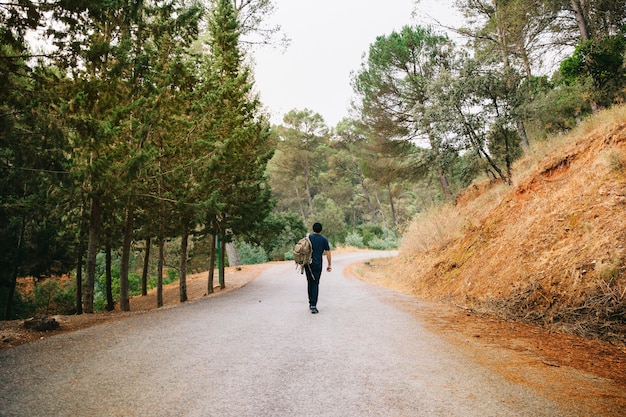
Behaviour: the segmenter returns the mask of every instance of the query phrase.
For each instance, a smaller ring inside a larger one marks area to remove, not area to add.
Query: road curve
[[[324,272],[320,284],[319,315],[309,314],[305,279],[288,263],[275,264],[241,290],[181,306],[137,315],[72,333],[63,334],[0,352],[0,416],[91,416],[96,417],[127,416],[194,416],[342,416],[481,416],[576,416],[575,409],[566,409],[477,365],[439,337],[429,332],[407,308],[419,308],[419,303],[411,297],[367,284],[343,274],[349,264],[386,253],[333,254],[333,273]]]

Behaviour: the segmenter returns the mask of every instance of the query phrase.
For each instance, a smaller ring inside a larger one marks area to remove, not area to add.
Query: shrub
[[[382,237],[384,234],[384,229],[379,225],[371,223],[366,223],[368,224],[363,224],[358,227],[359,232],[362,237],[364,246],[366,247],[370,247],[369,242],[376,237]]]
[[[178,271],[172,268],[168,268],[163,279],[163,285],[178,281]]]
[[[376,237],[372,239],[369,243],[368,247],[372,249],[379,250],[384,250],[397,249],[399,245],[398,239],[391,237],[382,238]]]
[[[74,289],[73,285],[65,285],[61,282],[52,279],[48,279],[34,286],[32,295],[27,302],[30,315],[42,315],[47,316],[51,314],[70,314],[74,312],[75,308],[75,302]]]
[[[237,244],[237,248],[239,255],[241,261],[244,265],[257,264],[263,263],[268,261],[268,257],[265,251],[261,246],[253,244],[246,242],[240,242]]]
[[[365,246],[362,236],[356,232],[352,232],[347,235],[347,236],[345,240],[345,244],[348,246],[359,248],[364,248]]]

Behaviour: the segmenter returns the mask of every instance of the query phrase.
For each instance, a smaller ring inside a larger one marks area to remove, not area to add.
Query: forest
[[[351,79],[356,99],[351,116],[331,127],[312,109],[292,109],[278,126],[272,126],[255,89],[251,51],[278,40],[282,30],[264,23],[275,8],[271,0],[80,0],[12,0],[0,2],[0,69],[3,81],[0,104],[0,318],[9,319],[51,312],[85,314],[104,309],[130,310],[129,298],[174,279],[179,282],[181,303],[186,300],[186,271],[209,271],[207,290],[212,292],[215,266],[222,286],[224,264],[250,263],[289,259],[291,248],[314,221],[321,221],[332,244],[379,249],[395,248],[414,217],[427,210],[452,201],[479,177],[511,185],[513,164],[537,142],[573,128],[587,116],[626,99],[626,3],[612,0],[455,0],[465,19],[463,28],[410,25],[374,39]],[[17,282],[31,276],[37,288],[31,295],[20,294]]]

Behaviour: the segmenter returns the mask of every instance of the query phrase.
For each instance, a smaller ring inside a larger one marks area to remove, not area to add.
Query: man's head
[[[316,233],[320,233],[322,230],[322,224],[318,222],[315,222],[312,227],[313,231]]]

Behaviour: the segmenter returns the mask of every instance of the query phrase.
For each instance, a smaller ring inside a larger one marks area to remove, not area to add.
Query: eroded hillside
[[[514,168],[519,173],[512,186],[486,182],[474,185],[454,205],[419,219],[406,232],[400,256],[401,279],[396,275],[396,285],[420,297],[443,299],[479,311],[488,311],[501,317],[535,323],[591,338],[626,341],[626,107],[622,106],[596,116],[565,137],[552,139],[552,148],[542,157],[534,150]]]

